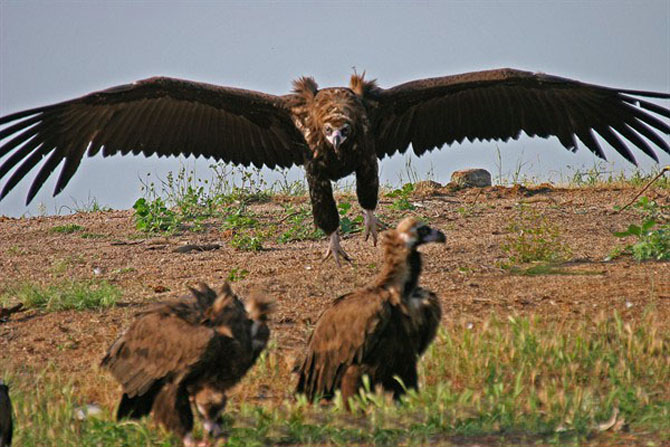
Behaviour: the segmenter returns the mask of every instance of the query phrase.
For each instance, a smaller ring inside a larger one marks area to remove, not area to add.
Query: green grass
[[[121,295],[121,291],[116,287],[106,281],[84,280],[65,280],[57,283],[44,286],[30,281],[23,282],[5,289],[0,296],[0,302],[7,303],[17,301],[23,303],[26,308],[33,308],[48,311],[79,310],[91,309],[96,310],[104,309],[114,306]]]
[[[52,227],[49,231],[53,233],[68,234],[74,233],[76,232],[83,231],[84,227],[81,226],[76,224],[66,224],[62,225],[59,225]]]
[[[670,377],[670,333],[657,323],[650,311],[642,321],[625,321],[615,313],[584,321],[558,322],[540,318],[509,317],[503,321],[490,317],[468,329],[462,324],[445,325],[420,364],[421,392],[410,392],[398,405],[382,394],[369,390],[355,400],[355,414],[346,414],[340,399],[326,407],[308,405],[303,398],[285,400],[279,404],[264,406],[253,405],[233,399],[226,414],[230,436],[227,446],[286,444],[305,445],[348,445],[356,443],[368,445],[423,445],[429,443],[448,443],[455,437],[462,443],[470,443],[488,436],[486,445],[504,445],[507,440],[528,444],[580,445],[598,434],[598,424],[608,420],[616,407],[627,428],[626,439],[636,436],[660,446],[670,440],[670,392],[667,387]],[[79,421],[74,417],[75,407],[88,402],[71,384],[73,379],[53,374],[49,376],[19,371],[4,371],[0,370],[12,386],[17,424],[16,444],[28,447],[38,446],[112,445],[117,446],[177,446],[179,441],[167,435],[148,421],[115,423],[108,408],[97,418]],[[281,350],[273,343],[245,380],[267,383],[280,377]],[[284,378],[278,385],[283,393],[287,385]]]

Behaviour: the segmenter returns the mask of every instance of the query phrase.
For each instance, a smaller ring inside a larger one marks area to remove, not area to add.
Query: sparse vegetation
[[[410,197],[414,190],[414,183],[406,183],[399,188],[387,193],[385,197],[393,198],[395,199],[391,205],[391,208],[397,211],[401,211],[414,210],[415,206],[410,202]]]
[[[615,249],[610,257],[616,257],[625,254],[630,254],[636,261],[653,260],[657,260],[661,261],[670,260],[670,224],[667,217],[670,212],[670,206],[661,206],[656,202],[645,197],[641,197],[634,207],[641,216],[642,221],[638,224],[630,224],[625,231],[615,232],[614,235],[620,238],[627,238],[631,236],[636,238],[637,242]]]
[[[356,398],[354,415],[346,414],[340,399],[329,407],[311,406],[304,399],[286,400],[279,406],[258,406],[232,399],[226,414],[230,446],[283,444],[304,445],[332,445],[355,444],[383,445],[441,443],[457,435],[462,442],[495,434],[498,443],[508,440],[534,445],[538,443],[578,444],[602,430],[628,430],[628,435],[639,433],[654,446],[670,441],[670,398],[666,384],[670,376],[670,366],[667,362],[670,335],[660,329],[650,311],[642,322],[624,321],[616,312],[580,322],[560,322],[511,316],[503,321],[491,316],[477,325],[446,325],[420,364],[421,392],[410,391],[398,406],[386,396],[369,389]],[[77,408],[87,403],[68,379],[36,374],[0,371],[12,384],[17,424],[16,443],[25,447],[44,446],[109,445],[122,446],[146,445],[177,446],[181,441],[167,435],[148,420],[116,424],[110,410],[105,407],[100,415],[77,420]],[[276,347],[271,346],[251,372],[249,380],[262,381],[270,377],[281,380],[277,373],[282,368]],[[199,424],[195,434],[201,435]]]
[[[250,232],[245,231],[245,232],[236,233],[230,240],[230,245],[235,248],[239,250],[246,251],[259,251],[263,249],[263,237],[257,234]]]
[[[235,267],[231,269],[227,277],[227,281],[234,282],[239,281],[245,279],[249,273],[249,271],[245,269]]]
[[[504,243],[501,248],[508,257],[508,261],[505,266],[535,262],[559,262],[568,258],[571,253],[569,246],[564,241],[560,229],[550,222],[537,211],[524,205],[520,205],[517,211],[517,215],[506,229],[509,233],[506,237]]]
[[[85,228],[81,226],[76,224],[71,223],[69,224],[59,225],[52,227],[49,231],[53,233],[68,234],[74,233],[76,232],[83,231]]]
[[[6,288],[0,297],[0,302],[8,303],[17,301],[23,303],[26,308],[40,309],[48,312],[68,310],[84,310],[88,309],[99,310],[114,306],[121,295],[121,291],[116,287],[106,281],[82,280],[66,280],[57,283],[44,286],[30,281],[26,281]]]
[[[322,230],[315,227],[313,223],[311,209],[307,207],[303,207],[297,208],[293,206],[287,206],[283,209],[286,215],[284,218],[289,226],[288,230],[282,232],[278,238],[279,243],[287,243],[295,241],[316,240],[323,238],[325,235]]]
[[[140,230],[146,232],[173,232],[179,227],[179,220],[175,212],[168,208],[162,198],[156,198],[152,201],[148,201],[144,198],[140,198],[134,204],[136,227]]]

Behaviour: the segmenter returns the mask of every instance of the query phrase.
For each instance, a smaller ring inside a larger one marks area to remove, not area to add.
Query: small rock
[[[462,188],[479,187],[487,187],[492,185],[491,175],[487,170],[479,168],[480,169],[471,169],[456,171],[452,174],[451,181]]]

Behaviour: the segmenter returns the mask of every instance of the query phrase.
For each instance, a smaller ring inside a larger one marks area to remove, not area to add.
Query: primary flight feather
[[[295,81],[292,94],[282,96],[163,77],[152,78],[90,94],[76,99],[0,117],[0,157],[6,157],[0,167],[0,180],[9,174],[0,192],[0,200],[33,168],[46,158],[28,191],[29,203],[52,172],[63,163],[53,194],[61,192],[75,173],[84,155],[113,154],[201,155],[236,164],[275,167],[305,166],[315,222],[331,239],[326,256],[349,258],[340,246],[338,234],[339,218],[330,183],[355,172],[358,200],[365,213],[365,234],[376,240],[378,222],[373,214],[378,202],[378,159],[410,148],[418,155],[447,144],[469,140],[505,140],[518,138],[523,131],[530,136],[556,136],[564,147],[576,151],[578,140],[601,159],[606,156],[595,135],[599,135],[627,160],[636,164],[631,145],[658,161],[653,145],[670,155],[670,146],[663,134],[670,135],[670,110],[643,98],[670,99],[667,93],[609,88],[555,76],[512,69],[500,69],[412,81],[386,90],[356,74],[352,76],[349,87],[319,89],[313,78],[303,77]]]

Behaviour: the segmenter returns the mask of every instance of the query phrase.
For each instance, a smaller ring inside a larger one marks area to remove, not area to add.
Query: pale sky
[[[494,68],[507,67],[544,72],[597,84],[632,89],[670,91],[670,0],[592,1],[481,1],[405,2],[365,1],[329,2],[213,2],[122,1],[94,2],[19,2],[0,0],[0,115],[65,100],[94,91],[156,75],[170,76],[279,94],[289,93],[292,79],[302,75],[314,76],[321,86],[346,85],[354,67],[388,87],[414,79]],[[24,204],[27,191],[37,170],[32,171],[0,204],[0,215],[35,215],[41,202],[48,213],[93,197],[101,204],[125,210],[141,195],[139,178],[149,173],[161,175],[180,166],[177,159],[99,156],[85,159],[64,192],[55,199],[50,198],[58,174],[54,173],[28,209]],[[500,169],[508,177],[522,164],[521,174],[544,179],[570,176],[577,168],[591,168],[596,159],[584,146],[575,155],[565,150],[556,139],[524,139],[498,144],[502,157],[501,169],[496,154],[496,142],[453,144],[412,161],[420,174],[432,167],[437,181],[446,182],[453,170],[481,166],[496,176]],[[381,162],[382,180],[394,184],[403,168],[405,155]],[[603,142],[612,170],[631,168],[615,151]],[[641,168],[649,171],[656,163],[635,149]],[[207,178],[208,161],[197,162],[198,173]],[[658,151],[662,165],[670,164],[670,156]],[[295,168],[291,175],[298,178],[303,172]],[[268,172],[268,180],[277,178]]]

